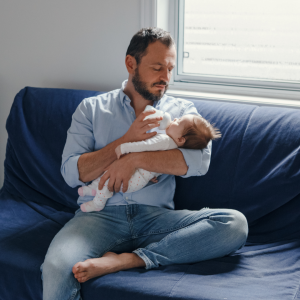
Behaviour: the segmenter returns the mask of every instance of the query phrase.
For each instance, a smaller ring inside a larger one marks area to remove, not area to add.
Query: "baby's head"
[[[179,118],[180,119],[175,118],[166,129],[166,134],[170,136],[174,140],[178,147],[182,148],[195,149],[202,149],[206,147],[210,140],[214,140],[221,137],[221,134],[217,128],[216,128],[203,118],[199,116],[191,114],[189,114]]]

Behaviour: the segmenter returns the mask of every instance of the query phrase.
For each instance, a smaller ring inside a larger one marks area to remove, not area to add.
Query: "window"
[[[173,75],[173,88],[216,93],[277,98],[282,99],[292,99],[300,102],[300,0],[166,0],[151,0],[154,12],[152,18],[156,22],[149,25],[161,27],[169,31],[176,40],[178,59],[176,69]]]
[[[298,89],[300,81],[300,1],[296,0],[226,0],[179,0],[178,37],[179,50],[178,55],[178,73],[177,80],[198,80],[204,82],[229,84],[233,85],[258,86],[276,88]]]

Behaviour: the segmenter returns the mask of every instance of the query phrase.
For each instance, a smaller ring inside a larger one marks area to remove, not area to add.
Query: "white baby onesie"
[[[151,138],[143,141],[128,143],[121,144],[121,153],[125,154],[133,152],[156,151],[168,150],[178,148],[177,144],[176,144],[172,138],[165,134],[158,134]],[[99,211],[103,209],[108,199],[113,196],[113,192],[110,192],[107,187],[109,179],[106,181],[102,190],[98,190],[98,185],[101,178],[105,173],[93,181],[90,185],[79,188],[78,192],[80,196],[91,195],[95,196],[93,200],[84,203],[80,206],[82,211],[86,212],[95,211]],[[142,169],[137,169],[129,181],[128,186],[126,193],[131,193],[139,190],[143,188],[152,178],[163,174],[161,173],[150,172]],[[121,186],[121,192],[122,190],[122,184]]]

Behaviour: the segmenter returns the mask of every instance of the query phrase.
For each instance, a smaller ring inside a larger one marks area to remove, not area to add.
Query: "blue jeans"
[[[224,256],[232,253],[239,249],[245,244],[248,233],[248,225],[245,216],[236,210],[226,209],[211,209],[205,208],[199,211],[181,210],[171,210],[153,206],[133,204],[117,206],[106,206],[102,211],[85,213],[78,209],[75,215],[57,234],[51,243],[42,266],[41,265],[43,284],[43,300],[81,300],[80,285],[72,273],[72,268],[77,262],[100,257],[109,251],[119,254],[125,252],[133,252],[143,259],[146,265],[146,270],[172,264],[189,264]]]

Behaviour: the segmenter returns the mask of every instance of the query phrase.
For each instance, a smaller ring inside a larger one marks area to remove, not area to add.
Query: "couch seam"
[[[189,265],[182,275],[174,284],[169,294],[168,298],[170,298],[174,289],[175,289],[178,284],[186,274],[186,272],[192,267],[190,266]]]
[[[233,197],[234,184],[236,176],[236,172],[240,156],[241,149],[243,142],[245,134],[249,126],[251,120],[254,113],[258,108],[259,107],[255,107],[252,111],[248,118],[246,127],[241,138],[240,143],[238,149],[238,155],[236,156],[236,160],[234,168],[234,174],[232,178],[231,190],[230,194],[229,203],[230,207],[232,207]]]
[[[298,288],[297,288],[294,298],[293,296],[293,300],[295,300],[297,297],[299,293],[300,287],[300,279],[298,283]]]

